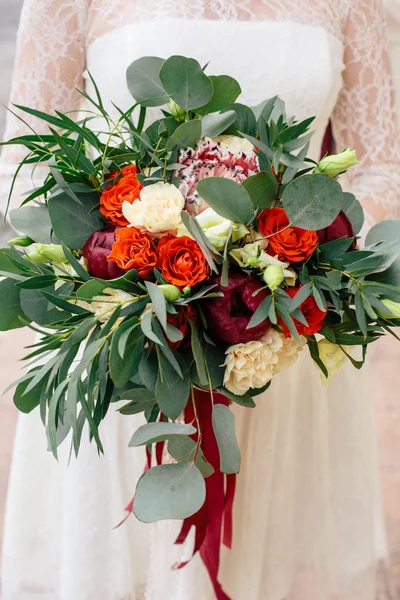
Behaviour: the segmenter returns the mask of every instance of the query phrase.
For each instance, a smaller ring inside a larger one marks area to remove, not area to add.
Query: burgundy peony
[[[117,266],[115,262],[108,262],[107,258],[111,252],[113,244],[115,240],[115,233],[114,229],[104,229],[96,232],[89,238],[83,248],[83,254],[90,274],[95,277],[105,280],[113,279],[121,276],[126,272]]]
[[[255,327],[246,329],[249,322],[261,302],[268,294],[265,290],[260,291],[257,295],[253,296],[254,292],[262,287],[261,281],[236,270],[230,270],[228,287],[222,287],[220,283],[220,276],[213,278],[210,283],[218,285],[211,292],[222,292],[224,296],[202,301],[202,309],[209,324],[211,337],[229,344],[245,343],[258,340],[267,332],[271,325],[269,320],[264,321]]]
[[[356,243],[355,233],[351,222],[347,216],[342,210],[336,218],[332,224],[325,228],[317,231],[318,239],[320,244],[324,244],[335,240],[343,237],[350,238],[354,238],[353,243],[349,250],[355,250],[357,241]]]

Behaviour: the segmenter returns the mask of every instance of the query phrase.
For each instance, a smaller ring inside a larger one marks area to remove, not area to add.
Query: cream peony
[[[300,353],[303,349],[306,344],[306,339],[302,336],[300,336],[301,341],[300,345],[295,338],[291,337],[286,338],[282,335],[282,349],[278,356],[278,361],[274,368],[274,374],[279,373],[289,368],[294,365],[297,361]]]
[[[262,270],[266,269],[270,265],[282,268],[284,277],[288,286],[295,286],[297,276],[294,270],[290,268],[288,268],[290,263],[281,261],[276,257],[269,255],[262,247],[262,243],[256,241],[245,245],[241,248],[238,248],[231,251],[230,254],[236,261],[241,268],[254,268]]]
[[[248,230],[246,226],[241,224],[235,223],[221,216],[210,207],[195,217],[204,233],[214,247],[218,250],[220,250],[224,248],[229,236],[230,231],[232,230],[232,240],[236,241],[248,234]]]
[[[120,289],[105,288],[102,295],[96,296],[93,297],[89,308],[94,314],[97,320],[103,323],[107,322],[107,321],[115,309],[120,305],[124,305],[136,301],[136,297]]]
[[[131,225],[140,229],[148,232],[154,237],[160,237],[165,234],[170,233],[175,235],[181,222],[181,213],[184,207],[184,198],[180,190],[170,183],[158,182],[142,189],[140,195],[140,200],[136,200],[132,203],[127,202],[123,202],[122,211],[125,217]]]
[[[325,339],[321,339],[318,343],[318,347],[320,359],[324,364],[328,372],[328,378],[321,372],[321,378],[324,385],[328,385],[333,376],[339,373],[347,361],[348,359],[346,355],[340,347],[336,344],[332,343]],[[352,349],[348,347],[348,352]]]
[[[238,344],[229,347],[226,352],[224,384],[228,390],[236,395],[243,395],[250,389],[257,389],[261,388],[271,380],[274,374],[275,367],[278,362],[278,355],[282,349],[283,343],[282,338],[278,332],[272,329],[260,340]]]

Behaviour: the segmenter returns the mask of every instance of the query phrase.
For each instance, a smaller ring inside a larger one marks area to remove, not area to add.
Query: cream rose
[[[278,355],[282,349],[283,343],[282,338],[278,332],[272,329],[260,340],[234,345],[227,349],[226,354],[224,380],[224,385],[228,390],[236,395],[243,395],[250,389],[257,389],[261,388],[271,380],[274,374],[275,367],[278,362]]]
[[[175,235],[181,222],[181,213],[184,207],[184,198],[180,190],[170,183],[158,182],[142,189],[140,195],[140,200],[136,200],[132,203],[127,202],[123,202],[122,211],[125,217],[131,225],[140,229],[148,232],[154,237],[160,237],[165,234],[170,233]]]
[[[115,309],[120,305],[125,305],[136,300],[134,296],[120,289],[105,288],[102,295],[94,296],[89,308],[94,314],[97,320],[103,323],[107,322],[107,321]]]
[[[324,385],[328,385],[333,376],[339,373],[346,363],[348,359],[346,355],[340,347],[336,344],[332,343],[325,339],[323,339],[318,342],[318,347],[320,359],[324,364],[328,372],[328,378],[321,372],[321,378]],[[350,352],[352,348],[348,347]]]
[[[296,282],[296,274],[294,270],[288,267],[290,263],[281,261],[276,257],[271,256],[262,248],[262,244],[258,241],[246,244],[242,248],[238,248],[231,251],[230,254],[236,261],[241,268],[254,268],[262,270],[266,269],[270,265],[282,268],[285,281],[289,286],[294,286]]]
[[[241,224],[235,223],[221,216],[210,207],[196,216],[196,219],[204,233],[214,247],[218,250],[223,249],[228,239],[230,231],[232,231],[232,240],[236,241],[248,234],[248,230],[246,226]]]

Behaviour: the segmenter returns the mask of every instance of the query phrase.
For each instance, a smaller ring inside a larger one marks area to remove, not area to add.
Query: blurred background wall
[[[377,430],[379,439],[382,487],[386,513],[390,519],[389,542],[394,560],[400,567],[400,393],[400,345],[391,339],[386,339],[373,346],[371,353],[371,361],[373,365],[373,379],[376,407]],[[18,361],[23,354],[23,346],[31,343],[31,331],[17,330],[5,335],[0,335],[0,544],[1,542],[7,484],[17,412],[12,403],[12,392],[1,397],[2,390],[19,376],[21,365]],[[6,110],[3,106],[7,101],[14,57],[16,36],[19,15],[23,0],[0,0],[0,138],[3,132]],[[396,82],[398,89],[399,121],[400,121],[400,0],[384,0],[389,17],[389,28],[392,56]],[[400,572],[397,586],[400,588]]]

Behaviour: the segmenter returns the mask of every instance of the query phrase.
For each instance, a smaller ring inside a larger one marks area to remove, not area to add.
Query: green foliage
[[[82,195],[81,199],[81,203],[74,201],[68,194],[60,191],[50,197],[48,204],[48,208],[52,226],[55,236],[71,249],[76,250],[80,250],[84,245],[91,235],[103,227],[105,223],[101,220],[99,210],[94,210],[98,204],[99,200],[98,196],[89,194]]]
[[[220,456],[220,468],[222,472],[229,474],[238,473],[240,469],[240,451],[236,439],[235,433],[234,416],[228,407],[222,404],[215,404],[213,407],[213,413],[212,417],[214,432],[217,440]]]
[[[161,82],[160,77],[160,71],[165,62],[164,59],[153,57],[144,57],[135,61],[128,67],[127,74],[127,80],[128,88],[135,100],[144,106],[151,107],[160,106],[167,103],[169,99]]]
[[[232,180],[221,177],[212,177],[198,181],[197,190],[200,196],[219,214],[225,218],[237,223],[242,223],[247,224],[252,220],[254,213],[254,207],[250,195],[244,187]]]
[[[211,99],[213,95],[213,85],[211,81],[204,73],[200,65],[196,60],[180,56],[174,56],[165,61],[160,71],[160,77],[163,87],[171,98],[181,107],[188,111],[196,109],[205,106]]]
[[[0,304],[1,308],[0,315],[0,331],[5,331],[20,328],[24,326],[23,320],[29,323],[29,319],[22,309],[20,297],[21,292],[12,279],[5,279],[0,282]]]

